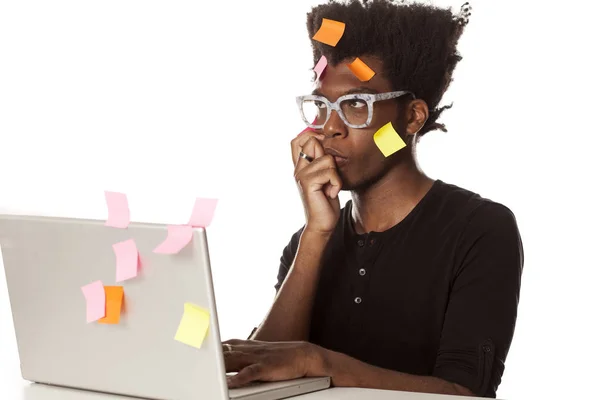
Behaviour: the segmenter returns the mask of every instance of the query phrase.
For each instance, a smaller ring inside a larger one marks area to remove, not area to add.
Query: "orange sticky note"
[[[130,222],[130,212],[127,197],[124,193],[105,191],[105,197],[108,209],[108,217],[105,226],[120,228],[127,228]]]
[[[123,302],[124,292],[122,286],[104,286],[105,293],[106,297],[106,316],[98,320],[99,323],[108,324],[118,324],[120,320],[121,311]]]
[[[375,143],[385,157],[387,157],[405,147],[406,147],[406,144],[395,130],[391,122],[389,122],[378,130],[374,135],[374,139]]]
[[[313,39],[328,45],[335,47],[343,35],[345,28],[345,23],[324,18],[322,20],[322,24],[320,28],[313,37]]]
[[[366,64],[359,58],[357,57],[351,64],[347,64],[348,67],[359,80],[363,82],[369,81],[376,73]]]

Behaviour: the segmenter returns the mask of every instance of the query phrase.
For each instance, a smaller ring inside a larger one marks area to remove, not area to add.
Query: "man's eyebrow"
[[[378,91],[372,88],[371,88],[363,86],[351,89],[341,95],[356,94],[361,93],[374,94],[378,93]],[[316,90],[313,90],[312,94],[325,97],[318,89],[314,89]]]

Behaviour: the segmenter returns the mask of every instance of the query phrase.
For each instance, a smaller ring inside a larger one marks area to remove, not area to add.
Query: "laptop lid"
[[[15,328],[23,378],[32,381],[154,399],[173,399],[188,400],[228,398],[205,230],[195,229],[192,240],[178,255],[153,254],[153,249],[166,238],[167,231],[164,225],[131,223],[127,229],[108,228],[103,221],[58,218],[0,215],[0,244]],[[86,306],[81,287],[97,280],[108,286],[124,286],[124,304],[119,325],[86,323]],[[187,301],[207,309],[210,314],[209,331],[201,348],[197,349],[173,340]],[[116,284],[116,264],[112,244],[134,238],[140,256],[141,266],[137,277]]]

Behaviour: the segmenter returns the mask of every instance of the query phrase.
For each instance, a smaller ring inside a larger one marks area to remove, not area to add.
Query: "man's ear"
[[[407,135],[416,135],[422,128],[429,117],[429,111],[428,106],[426,102],[420,99],[416,99],[409,102],[406,108],[406,119],[407,123],[406,132]]]

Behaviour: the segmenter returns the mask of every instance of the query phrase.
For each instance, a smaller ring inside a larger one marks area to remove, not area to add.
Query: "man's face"
[[[386,159],[375,144],[373,137],[376,131],[392,120],[399,133],[404,129],[399,120],[399,109],[397,100],[386,100],[374,103],[373,116],[372,121],[368,127],[358,129],[348,127],[334,110],[324,127],[316,132],[326,135],[321,142],[327,154],[329,148],[338,152],[344,159],[336,158],[336,162],[340,176],[343,182],[343,190],[355,190],[364,188],[379,180],[392,166],[400,161],[401,155],[395,154]],[[328,65],[323,76],[322,80],[318,81],[314,94],[326,97],[329,101],[334,102],[342,95],[357,93],[370,93],[374,94],[394,91],[389,81],[379,73],[382,71],[382,62],[376,58],[365,56],[360,58],[377,74],[368,82],[361,82],[350,70],[346,65],[353,59],[341,61],[337,66]]]

